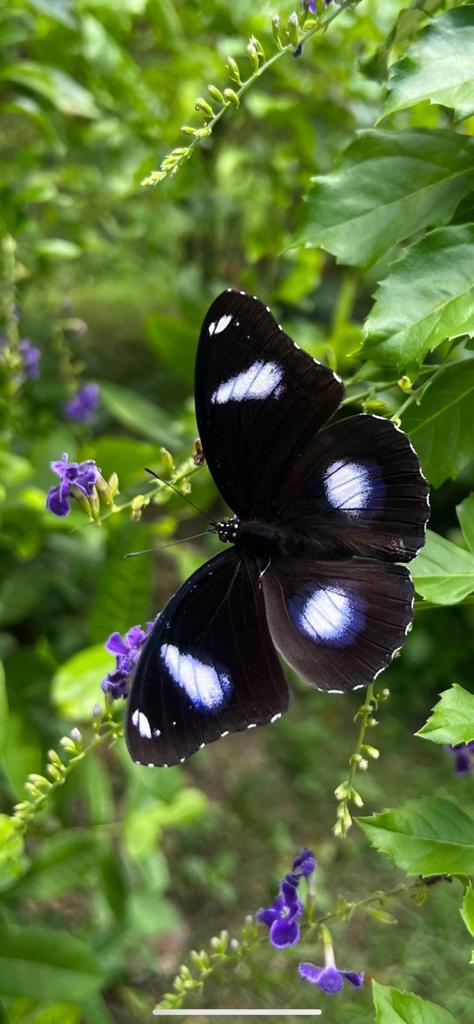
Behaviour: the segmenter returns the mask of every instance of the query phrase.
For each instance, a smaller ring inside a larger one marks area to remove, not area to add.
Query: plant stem
[[[222,105],[205,123],[203,129],[196,129],[196,133],[189,145],[179,150],[175,150],[165,158],[157,171],[153,171],[149,176],[142,181],[142,186],[152,186],[157,184],[171,173],[175,173],[191,156],[203,137],[209,137],[213,132],[215,127],[229,108],[235,106],[230,100]],[[290,42],[276,51],[270,58],[259,65],[246,80],[240,83],[234,93],[237,99],[237,106],[240,100],[259,77],[267,71],[279,60],[285,55],[294,53],[296,48],[295,43]],[[337,18],[347,9],[356,7],[362,0],[343,0],[336,9],[323,20],[319,19],[305,31],[303,31],[298,41],[299,48],[316,33],[326,31],[331,22]]]

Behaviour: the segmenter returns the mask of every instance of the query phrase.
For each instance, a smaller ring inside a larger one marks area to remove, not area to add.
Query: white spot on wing
[[[374,481],[372,481],[370,470],[365,466],[355,463],[339,460],[328,467],[324,475],[324,485],[327,499],[334,508],[345,511],[349,515],[356,515],[368,506],[374,490],[378,490],[380,486],[380,477],[376,476]]]
[[[132,718],[132,723],[137,727],[140,737],[151,739],[151,727],[146,715],[137,708],[133,713]]]
[[[225,330],[229,325],[233,319],[232,315],[222,315],[217,322],[212,322],[209,326],[209,334],[212,335],[218,334]]]
[[[271,395],[278,399],[284,387],[281,383],[283,376],[283,370],[277,363],[258,360],[252,364],[249,368],[226,381],[222,382],[213,394],[211,400],[213,404],[224,404],[230,401],[257,400],[265,399]]]
[[[328,587],[315,589],[309,596],[296,595],[288,600],[288,609],[291,617],[297,628],[313,641],[327,643],[336,646],[345,646],[351,643],[362,630],[365,624],[364,603],[359,595],[347,593],[339,586]]]
[[[232,685],[228,676],[214,665],[204,663],[190,654],[181,653],[178,647],[170,644],[164,644],[161,648],[161,656],[174,681],[185,691],[191,702],[198,710],[211,711],[221,706],[227,699],[232,689]]]
[[[351,619],[351,603],[347,595],[334,589],[328,590],[317,590],[304,605],[301,616],[301,624],[306,632],[315,637],[329,640],[339,637],[346,631]]]

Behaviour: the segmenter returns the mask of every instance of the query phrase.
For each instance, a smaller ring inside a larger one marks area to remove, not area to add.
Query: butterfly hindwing
[[[408,570],[401,566],[364,559],[329,561],[285,557],[275,559],[262,577],[267,619],[273,641],[287,662],[304,678],[318,689],[330,692],[346,692],[371,682],[390,662],[404,642],[412,617],[413,587]]]
[[[207,562],[190,577],[171,600],[155,624],[138,663],[128,706],[126,736],[131,757],[138,763],[160,766],[171,765],[184,760],[201,747],[229,733],[264,724],[280,716],[288,708],[288,689],[267,627],[258,567],[255,560],[228,549]]]
[[[429,487],[421,471],[419,460],[406,434],[387,419],[371,415],[357,415],[327,426],[311,439],[302,457],[293,467],[283,486],[277,502],[278,513],[288,527],[322,539],[329,553],[364,555],[394,561],[410,561],[424,544],[426,524],[429,517]]]
[[[220,492],[235,513],[242,517],[270,517],[273,513],[273,500],[294,463],[313,436],[335,411],[343,395],[343,384],[332,371],[298,348],[278,324],[267,307],[256,298],[230,289],[220,295],[211,306],[202,326],[196,362],[195,393],[197,422],[203,448],[211,473]]]

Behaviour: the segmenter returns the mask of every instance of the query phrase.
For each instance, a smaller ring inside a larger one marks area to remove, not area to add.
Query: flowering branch
[[[46,775],[30,774],[25,785],[28,795],[25,800],[15,805],[13,810],[12,821],[16,833],[25,834],[31,822],[46,806],[51,797],[59,787],[63,785],[71,773],[93,749],[106,742],[113,746],[117,739],[123,736],[123,726],[113,718],[111,704],[107,702],[104,711],[99,710],[92,723],[93,737],[86,745],[78,728],[73,728],[68,736],[61,737],[59,744],[62,749],[62,756],[54,749],[49,750],[46,768]]]
[[[380,694],[374,695],[374,683],[372,682],[367,688],[364,702],[355,714],[354,721],[360,718],[360,725],[354,750],[349,759],[349,775],[335,790],[335,795],[338,802],[337,813],[337,819],[333,829],[334,835],[342,837],[346,836],[352,824],[352,818],[349,807],[352,802],[359,808],[363,806],[363,801],[361,796],[354,786],[354,780],[358,770],[365,771],[368,767],[368,758],[378,759],[380,751],[375,747],[365,742],[365,736],[368,728],[375,727],[378,723],[374,716],[381,701],[386,700],[389,695],[389,689],[384,689]]]
[[[191,992],[202,994],[207,979],[223,966],[231,965],[237,968],[241,962],[256,949],[267,942],[267,937],[262,935],[258,925],[252,916],[248,914],[238,937],[231,938],[227,930],[211,939],[210,950],[192,951],[190,957],[192,967],[182,964],[173,982],[173,991],[166,993],[154,1009],[158,1012],[163,1009],[179,1009],[185,1005]],[[303,924],[301,928],[301,938],[304,943],[316,933],[321,933],[321,927],[333,920],[349,921],[358,911],[368,911],[382,923],[392,923],[394,919],[383,909],[391,902],[406,897],[413,899],[419,904],[424,902],[428,893],[428,881],[421,878],[408,884],[401,883],[389,890],[379,890],[357,901],[337,900],[335,909]]]
[[[283,56],[291,53],[295,56],[299,56],[305,42],[318,32],[324,32],[328,27],[344,10],[356,7],[362,0],[340,0],[338,8],[326,17],[323,17],[324,10],[308,21],[306,7],[299,17],[294,11],[289,17],[287,27],[282,29],[278,15],[272,19],[273,37],[278,50],[267,60],[261,43],[254,35],[250,39],[246,50],[253,69],[249,77],[243,80],[240,69],[234,58],[228,57],[226,67],[233,86],[226,88],[222,91],[214,85],[209,85],[208,90],[211,99],[217,106],[216,110],[206,98],[198,97],[195,104],[195,109],[204,115],[204,125],[200,128],[184,125],[181,130],[187,136],[192,138],[188,146],[175,148],[165,157],[160,166],[142,181],[142,186],[153,186],[161,182],[170,174],[175,174],[185,162],[189,160],[201,140],[211,135],[215,127],[229,108],[238,108],[242,98],[255,81]]]

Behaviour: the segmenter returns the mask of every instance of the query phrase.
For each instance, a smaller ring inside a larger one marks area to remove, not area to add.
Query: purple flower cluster
[[[24,377],[29,378],[38,378],[40,374],[40,369],[39,365],[41,356],[41,350],[36,346],[31,343],[29,339],[24,338],[19,341],[19,350],[22,360]]]
[[[128,696],[129,679],[138,659],[145,641],[150,633],[154,623],[148,621],[144,630],[138,625],[130,628],[124,636],[117,632],[113,632],[108,638],[105,644],[105,649],[116,656],[116,668],[107,674],[101,684],[102,690],[114,700]]]
[[[66,402],[64,409],[66,417],[71,420],[77,422],[85,422],[94,414],[98,406],[100,397],[100,391],[99,386],[92,382],[83,386],[71,399]]]
[[[270,942],[277,948],[283,948],[298,943],[300,936],[300,928],[298,922],[302,915],[304,909],[303,904],[298,894],[299,881],[304,877],[308,879],[316,868],[316,860],[311,851],[305,848],[293,862],[291,870],[280,883],[278,896],[268,907],[259,909],[255,916],[257,920],[265,924],[269,929]]]
[[[446,745],[445,748],[449,754],[453,755],[455,759],[454,764],[454,771],[458,774],[466,774],[473,770],[474,766],[474,741],[466,743],[460,743],[453,745]]]
[[[304,911],[304,906],[298,892],[300,883],[303,878],[309,880],[316,867],[316,858],[309,849],[304,848],[298,857],[293,861],[291,871],[280,881],[279,892],[272,904],[257,911],[255,917],[269,928],[269,936],[271,944],[278,949],[297,944],[300,938],[300,928],[299,921]],[[320,967],[307,962],[301,963],[298,968],[300,977],[316,985],[324,992],[330,995],[335,994],[341,990],[345,980],[358,989],[364,982],[364,972],[357,972],[349,970],[340,970],[336,967],[331,939],[323,925],[322,930],[325,952],[325,967]]]
[[[69,457],[67,453],[63,453],[62,459],[50,463],[52,469],[60,477],[60,484],[49,489],[46,499],[46,507],[56,515],[63,518],[70,513],[70,503],[71,498],[83,496],[87,498],[91,497],[97,480],[100,474],[94,460],[86,460],[80,463],[74,462],[69,463]]]

